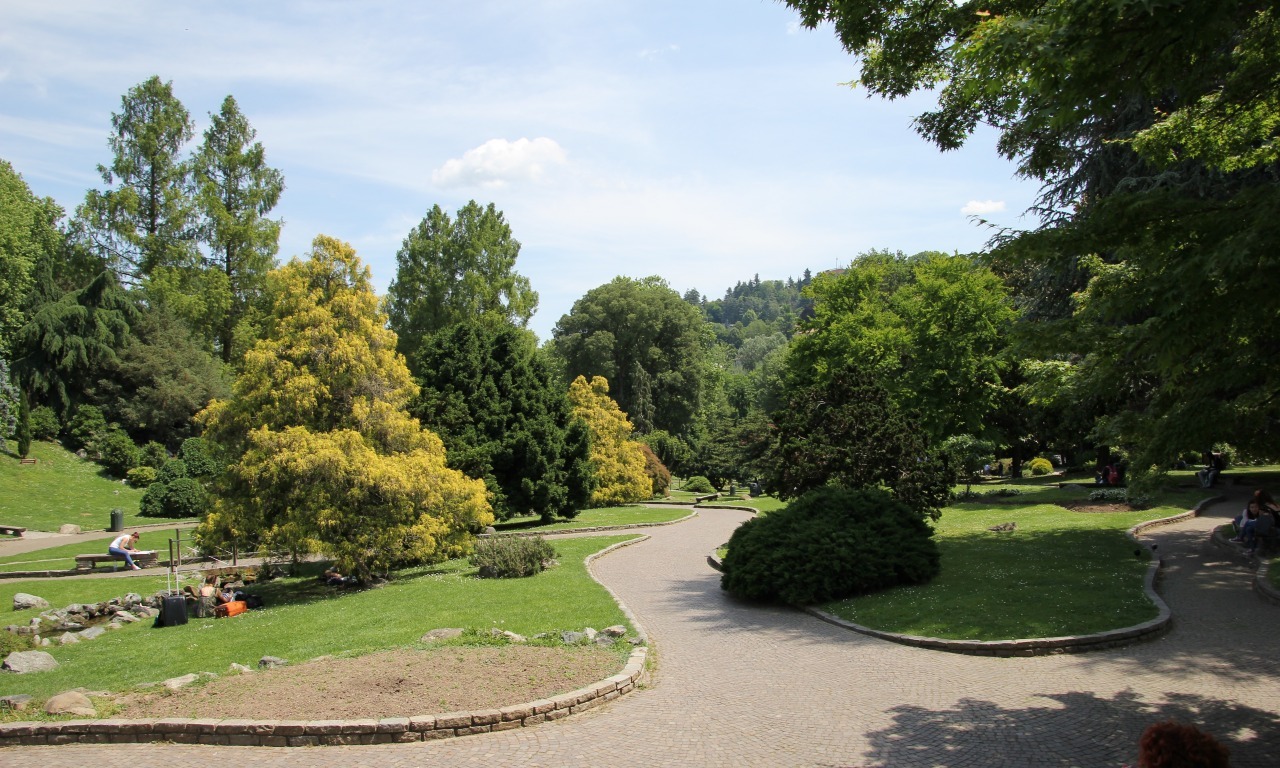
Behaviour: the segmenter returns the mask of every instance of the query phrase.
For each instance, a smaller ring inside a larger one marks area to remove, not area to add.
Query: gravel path
[[[1149,722],[1170,717],[1197,723],[1228,743],[1235,768],[1280,766],[1280,667],[1274,647],[1280,632],[1280,608],[1261,602],[1250,590],[1251,571],[1207,543],[1208,530],[1238,511],[1239,501],[1213,506],[1200,518],[1151,532],[1166,563],[1161,591],[1175,614],[1175,628],[1154,642],[1085,654],[1013,659],[984,658],[913,649],[850,633],[796,611],[744,605],[726,598],[705,558],[747,515],[730,510],[705,510],[688,523],[650,529],[651,540],[597,560],[594,569],[638,617],[653,642],[658,668],[646,689],[575,718],[532,728],[410,745],[292,749],[199,747],[179,745],[82,745],[0,749],[0,764],[58,766],[131,766],[140,764],[310,766],[770,766],[1116,766],[1135,761],[1137,736]]]

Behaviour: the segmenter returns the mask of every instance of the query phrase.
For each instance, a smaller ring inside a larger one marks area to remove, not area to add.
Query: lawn
[[[1175,515],[1191,507],[1204,494],[1198,489],[1170,490],[1162,495],[1156,508],[1138,511],[1076,512],[1057,505],[1056,501],[1085,501],[1090,489],[1061,489],[1039,481],[1020,485],[1024,495],[948,506],[936,526],[936,536],[942,555],[942,573],[930,583],[835,602],[823,608],[851,621],[881,630],[950,639],[995,640],[1048,637],[1095,632],[1129,626],[1154,618],[1158,612],[1142,588],[1149,557],[1124,535],[1124,531],[1142,521]],[[994,534],[987,527],[1015,521],[1017,531]]]
[[[654,508],[629,505],[624,506],[582,510],[577,517],[569,520],[557,520],[549,524],[543,524],[539,517],[523,517],[495,523],[494,528],[500,532],[546,532],[567,531],[595,527],[662,523],[676,520],[689,516],[690,510],[678,508]]]
[[[193,619],[186,625],[155,629],[150,622],[139,622],[87,642],[46,648],[61,664],[58,669],[36,675],[4,676],[0,695],[28,693],[40,699],[74,687],[116,691],[193,672],[225,672],[233,661],[252,666],[264,655],[280,656],[295,663],[323,655],[356,656],[384,649],[417,646],[420,636],[432,628],[457,627],[486,631],[494,626],[530,637],[543,632],[630,624],[608,592],[590,577],[584,565],[585,556],[632,536],[611,536],[554,541],[560,565],[528,579],[482,580],[465,560],[405,571],[385,586],[364,590],[341,590],[328,587],[312,577],[278,579],[251,589],[264,597],[267,607],[232,619]],[[163,585],[163,578],[146,576],[115,579],[24,581],[0,581],[0,600],[10,606],[13,594],[20,591],[43,596],[54,605],[99,600],[129,592],[150,593]],[[39,611],[8,612],[6,623],[24,623]],[[618,649],[620,658],[630,649]]]
[[[87,541],[43,549],[34,552],[0,557],[0,572],[58,570],[70,570],[75,568],[74,556],[81,554],[106,554],[110,539]],[[174,528],[140,530],[140,539],[135,548],[141,550],[158,550],[162,561],[168,559],[169,540],[176,537]],[[190,546],[190,532],[186,531],[183,536],[184,546]],[[110,565],[100,564],[97,570],[110,570]],[[156,522],[153,518],[147,522]]]
[[[157,521],[152,518],[143,518],[138,514],[143,491],[106,476],[99,464],[81,459],[56,444],[42,441],[32,442],[30,457],[37,460],[37,464],[21,465],[17,456],[15,443],[7,441],[0,455],[0,523],[21,526],[40,531],[57,531],[62,524],[75,524],[86,530],[109,528],[111,509],[123,509],[126,526]]]

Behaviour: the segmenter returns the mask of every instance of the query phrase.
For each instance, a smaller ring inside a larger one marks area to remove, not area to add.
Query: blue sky
[[[109,122],[125,91],[154,74],[171,83],[202,133],[227,94],[234,95],[288,186],[274,214],[284,219],[280,258],[303,254],[317,233],[350,241],[370,268],[380,294],[394,277],[396,252],[407,233],[435,203],[451,213],[472,199],[501,209],[522,247],[517,268],[541,295],[532,327],[543,339],[583,293],[618,276],[662,275],[681,294],[693,287],[716,298],[740,279],[779,279],[838,266],[867,249],[970,251],[980,249],[992,232],[973,221],[976,212],[999,226],[1030,227],[1023,214],[1037,190],[994,151],[994,134],[982,132],[961,151],[942,153],[915,134],[909,120],[930,105],[927,95],[888,103],[842,84],[856,77],[856,62],[841,49],[830,29],[800,30],[794,13],[779,3],[749,0],[699,2],[572,0],[389,2],[103,2],[99,0],[7,0],[0,8],[0,156],[12,163],[35,192],[73,210],[88,189],[104,187],[95,167],[109,163]]]

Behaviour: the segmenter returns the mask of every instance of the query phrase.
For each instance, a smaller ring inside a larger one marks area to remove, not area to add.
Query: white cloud
[[[473,149],[466,151],[461,158],[450,159],[432,173],[432,182],[441,187],[478,186],[488,188],[500,188],[517,181],[541,181],[552,167],[566,165],[568,153],[555,141],[544,136],[531,140],[524,137],[513,142],[503,139],[493,139]]]
[[[659,48],[652,48],[641,50],[639,54],[640,58],[649,59],[653,59],[661,57],[667,54],[673,54],[679,51],[679,46],[675,44],[668,44],[667,46]]]
[[[799,33],[801,26],[799,22],[795,20],[788,22],[786,27],[788,35],[795,35]]]
[[[971,200],[962,207],[961,212],[967,215],[986,215],[1003,211],[1007,208],[1004,201],[989,200],[983,201]]]

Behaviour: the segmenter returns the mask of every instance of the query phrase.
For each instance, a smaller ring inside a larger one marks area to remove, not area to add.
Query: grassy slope
[[[56,531],[63,524],[76,524],[87,530],[109,528],[111,509],[122,508],[126,525],[158,521],[151,518],[141,518],[138,513],[143,492],[106,476],[98,464],[80,459],[57,444],[40,441],[33,442],[30,455],[38,461],[33,465],[20,465],[13,441],[7,441],[0,457],[0,523],[23,526],[33,530]]]
[[[558,520],[550,524],[542,524],[539,518],[516,518],[503,522],[495,523],[494,527],[500,532],[546,532],[572,530],[591,527],[668,522],[688,516],[690,512],[686,509],[674,508],[650,508],[638,506],[623,506],[583,510],[577,517],[570,520]]]
[[[93,540],[43,549],[34,552],[0,557],[0,572],[21,571],[68,570],[75,568],[75,555],[90,553],[106,554],[110,539]],[[141,550],[158,550],[161,560],[168,560],[168,541],[176,536],[173,528],[140,530],[140,539],[135,548]],[[104,564],[99,564],[97,570],[109,570],[111,566]],[[189,532],[184,535],[184,543],[189,547]]]
[[[512,580],[478,580],[475,570],[463,560],[406,572],[384,587],[360,591],[339,591],[321,585],[316,579],[281,579],[252,589],[264,596],[268,607],[229,620],[193,619],[185,625],[157,629],[142,621],[88,642],[47,649],[62,666],[46,674],[0,677],[0,695],[28,693],[41,698],[79,686],[95,690],[122,690],[136,685],[198,671],[225,672],[233,661],[253,666],[262,655],[275,655],[297,662],[323,655],[358,655],[389,648],[413,646],[426,631],[444,626],[486,630],[494,626],[526,635],[592,626],[598,629],[628,622],[610,595],[587,574],[583,561],[590,553],[633,536],[614,536],[555,541],[561,565],[532,578]],[[40,595],[56,605],[121,595],[129,590],[148,594],[164,582],[153,577],[119,579],[0,582],[0,600],[10,605],[14,591]],[[23,623],[39,611],[7,612],[6,623]]]

